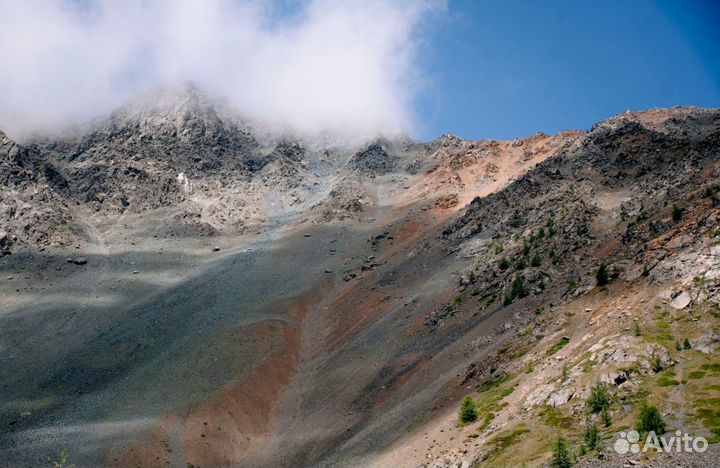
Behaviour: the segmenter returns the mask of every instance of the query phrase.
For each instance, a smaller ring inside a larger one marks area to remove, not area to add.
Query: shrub
[[[640,410],[637,426],[637,430],[642,434],[645,434],[653,430],[658,435],[663,435],[666,431],[666,426],[659,411],[655,406],[649,405],[645,401]]]
[[[551,262],[555,265],[559,263],[559,259],[558,259],[556,251],[553,248],[550,252],[550,256]]]
[[[513,282],[510,292],[505,296],[503,304],[506,306],[511,304],[516,298],[522,298],[527,296],[528,292],[524,284],[525,279],[522,275],[518,275]]]
[[[532,267],[539,267],[541,264],[541,258],[538,253],[535,253],[531,259],[530,263]]]
[[[603,261],[600,265],[596,273],[596,281],[598,286],[603,286],[607,284],[609,279],[608,270],[607,266]]]
[[[472,422],[477,420],[478,416],[474,400],[470,396],[466,396],[463,400],[461,406],[460,415],[460,419],[462,423],[467,423]]]
[[[656,373],[657,373],[663,370],[663,367],[662,362],[659,356],[653,351],[649,359],[649,363],[652,371]]]
[[[530,252],[530,246],[527,241],[524,241],[523,250],[523,254],[524,256],[528,256]]]
[[[602,409],[600,413],[601,419],[605,427],[610,427],[612,423],[612,419],[607,407]]]
[[[676,351],[682,351],[683,349],[683,347],[681,343],[677,340],[675,340],[675,347]]]
[[[570,468],[573,466],[572,459],[565,441],[563,438],[559,437],[553,447],[553,456],[551,466],[555,468]]]
[[[583,457],[587,454],[587,448],[584,443],[581,443],[579,448],[578,451],[578,458]]]
[[[503,305],[506,306],[511,305],[514,299],[510,293],[506,294],[503,301]]]
[[[691,344],[688,339],[689,338],[685,338],[684,342],[683,343],[683,347],[686,351],[687,350],[691,349]]]
[[[520,257],[517,261],[515,265],[515,269],[519,271],[524,270],[526,266],[525,261],[523,257]]]
[[[510,266],[509,262],[506,258],[502,258],[499,263],[499,268],[504,271],[505,270]]]
[[[650,270],[648,266],[646,265],[643,266],[642,276],[644,277],[648,277],[650,273]]]
[[[634,336],[638,337],[641,336],[641,329],[638,321],[635,321],[634,326]]]
[[[683,209],[679,207],[675,204],[673,204],[672,207],[672,220],[677,223],[678,222],[682,219],[683,213]]]
[[[550,217],[547,222],[546,225],[548,229],[548,236],[551,237],[555,235],[556,231],[554,218]]]
[[[512,286],[511,293],[512,297],[522,298],[527,296],[528,292],[524,284],[525,278],[519,274],[515,279]]]
[[[589,419],[586,422],[586,428],[584,436],[584,440],[586,445],[589,450],[593,450],[597,448],[597,446],[599,439],[599,431],[597,425]]]
[[[474,270],[471,270],[470,274],[469,274],[468,282],[472,284],[476,283],[477,278],[475,273]]]
[[[70,465],[69,462],[69,455],[67,450],[63,449],[60,453],[59,457],[59,461],[53,462],[53,466],[56,468],[73,468],[76,466],[74,465]]]
[[[496,244],[495,247],[495,254],[499,254],[503,252],[503,246],[500,244]]]
[[[600,381],[599,381],[592,387],[590,396],[587,401],[588,407],[592,413],[599,413],[609,408],[612,398],[606,384]]]

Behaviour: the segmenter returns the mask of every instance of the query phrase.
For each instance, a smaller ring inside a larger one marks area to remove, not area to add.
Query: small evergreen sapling
[[[605,383],[599,381],[592,387],[590,396],[587,401],[588,408],[593,413],[599,413],[609,408],[612,398]]]
[[[566,441],[563,438],[559,437],[553,447],[553,456],[551,464],[552,468],[571,468],[573,465],[572,458],[568,449]]]
[[[597,425],[588,418],[586,422],[586,428],[584,436],[584,440],[586,445],[589,450],[595,450],[597,447],[599,439],[599,431]]]
[[[478,416],[474,400],[470,396],[466,396],[463,400],[461,406],[460,415],[460,419],[462,423],[467,423],[472,422],[477,420]]]
[[[644,401],[640,410],[637,426],[637,430],[642,434],[646,434],[653,430],[658,435],[663,435],[666,431],[666,425],[659,410],[655,406],[649,405]]]

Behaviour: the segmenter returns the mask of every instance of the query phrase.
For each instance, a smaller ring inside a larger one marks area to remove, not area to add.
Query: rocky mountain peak
[[[211,135],[230,130],[247,132],[247,128],[238,115],[229,109],[221,100],[201,91],[194,84],[185,84],[181,86],[155,89],[138,97],[116,111],[106,120],[100,123],[97,128],[102,131],[129,129],[143,136],[177,136],[184,139],[194,136]]]

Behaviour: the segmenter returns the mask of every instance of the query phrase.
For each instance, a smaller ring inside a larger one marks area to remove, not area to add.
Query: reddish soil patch
[[[240,463],[253,440],[261,437],[269,424],[273,406],[291,380],[301,352],[301,322],[305,315],[309,304],[316,300],[314,295],[310,294],[286,303],[291,321],[275,320],[249,326],[245,330],[249,337],[271,336],[274,340],[273,351],[247,376],[237,379],[212,395],[204,401],[164,418],[155,428],[139,437],[129,445],[119,449],[118,453],[109,457],[109,466],[124,467],[128,466],[149,467],[166,466],[180,461],[198,466],[231,466]]]

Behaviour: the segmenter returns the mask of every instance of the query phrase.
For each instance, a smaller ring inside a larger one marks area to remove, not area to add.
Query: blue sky
[[[634,110],[681,105],[720,107],[720,2],[689,1],[685,2],[635,0],[621,1],[525,1],[505,0],[498,2],[451,0],[445,16],[436,16],[425,25],[420,65],[430,80],[416,102],[421,138],[429,139],[448,132],[470,139],[490,138],[509,139],[542,131],[550,133],[565,129],[587,129],[594,123],[630,108]]]

